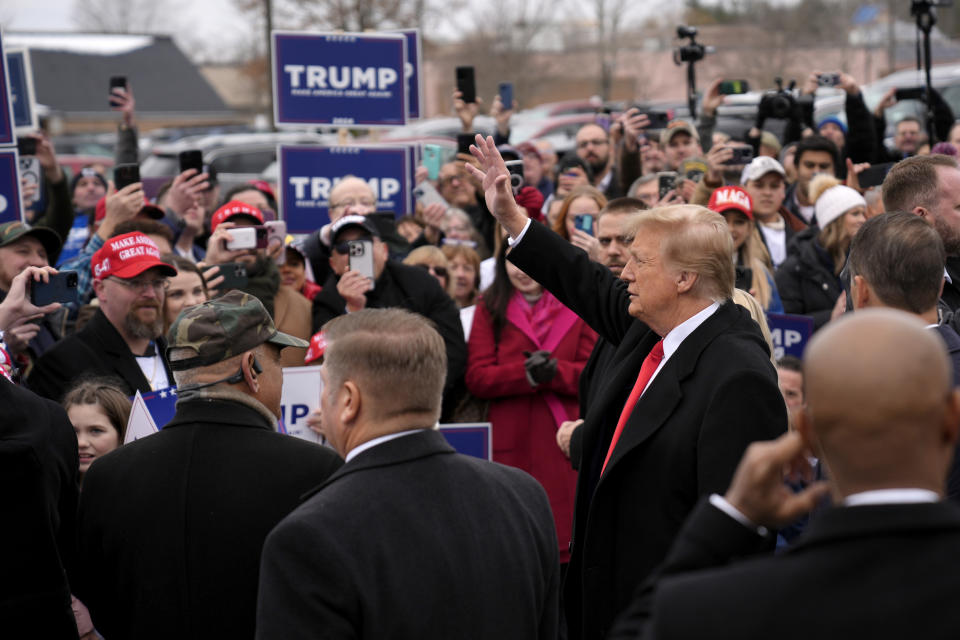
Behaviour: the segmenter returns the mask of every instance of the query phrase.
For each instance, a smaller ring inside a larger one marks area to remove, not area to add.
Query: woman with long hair
[[[207,286],[203,274],[198,266],[192,261],[179,255],[167,254],[162,258],[167,262],[173,265],[177,270],[177,275],[167,279],[163,303],[164,333],[168,330],[182,309],[205,302],[209,297]]]
[[[828,322],[832,311],[843,291],[839,275],[843,268],[852,238],[865,221],[866,201],[857,191],[841,184],[839,180],[831,176],[817,176],[809,184],[809,198],[814,201],[815,216],[819,227],[812,227],[797,234],[788,248],[788,256],[776,273],[776,283],[786,312],[813,316],[815,331]]]
[[[476,398],[490,400],[488,418],[493,426],[494,461],[526,470],[543,485],[547,492],[555,518],[561,562],[568,562],[576,476],[568,460],[555,443],[557,430],[564,421],[576,419],[578,412],[578,379],[596,340],[596,334],[578,317],[553,296],[506,259],[507,247],[505,242],[497,255],[494,281],[478,300],[468,346],[467,387]]]
[[[736,269],[736,288],[749,292],[756,298],[766,312],[783,313],[783,306],[778,293],[772,272],[772,262],[757,229],[752,210],[752,199],[745,190],[734,186],[725,186],[714,190],[707,207],[724,216],[731,233],[734,244],[734,253],[733,258]]]
[[[479,254],[471,247],[463,245],[443,245],[442,250],[448,261],[450,282],[448,291],[460,309],[460,313],[465,339],[469,339],[470,332],[472,325],[476,301],[479,294],[481,260]]]
[[[600,247],[596,238],[597,232],[597,222],[600,211],[607,205],[607,200],[603,193],[591,186],[580,186],[571,191],[564,199],[552,228],[562,237],[587,252],[594,261],[600,261]],[[578,228],[578,223],[584,225]]]
[[[131,400],[118,388],[119,382],[115,383],[108,379],[91,379],[79,383],[66,394],[62,403],[73,426],[78,439],[79,467],[81,479],[95,460],[119,447],[123,443],[125,432],[131,409]]]

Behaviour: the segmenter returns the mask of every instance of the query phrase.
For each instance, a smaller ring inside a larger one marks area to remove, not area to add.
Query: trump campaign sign
[[[0,145],[4,146],[16,144],[15,128],[13,109],[13,96],[11,92],[7,60],[7,55],[0,55],[0,100],[3,104],[0,104]],[[0,52],[4,51],[3,46],[3,38],[2,29],[0,29]]]
[[[24,221],[23,204],[21,197],[18,154],[15,147],[11,148],[0,149],[0,223],[15,221]]]
[[[281,211],[290,234],[309,234],[329,222],[330,191],[344,176],[351,175],[361,178],[369,184],[375,197],[377,210],[404,214],[412,211],[411,174],[410,152],[407,146],[338,146],[332,147],[279,145],[277,153],[279,167]]]
[[[272,67],[275,122],[277,126],[334,125],[370,127],[404,125],[408,113],[407,82],[407,37],[398,33],[317,33],[274,31],[272,35]]]
[[[33,84],[32,68],[28,49],[6,49],[6,60],[10,86],[10,95],[15,128],[30,131],[38,129],[38,122]]]
[[[774,346],[774,357],[778,360],[785,355],[791,355],[801,359],[807,343],[813,332],[813,320],[810,316],[799,315],[768,313],[767,318]]]
[[[397,31],[407,37],[407,59],[405,73],[408,85],[408,116],[413,120],[421,117],[420,111],[423,100],[420,70],[422,69],[420,33],[419,29],[407,29]]]

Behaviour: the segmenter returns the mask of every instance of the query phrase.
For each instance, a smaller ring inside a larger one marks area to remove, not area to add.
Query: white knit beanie
[[[860,193],[849,187],[842,185],[837,185],[826,190],[818,197],[815,203],[815,214],[818,226],[822,229],[851,209],[859,206],[866,207],[866,201]]]

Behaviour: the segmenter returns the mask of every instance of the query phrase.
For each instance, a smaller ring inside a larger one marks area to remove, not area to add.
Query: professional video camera
[[[677,38],[689,38],[689,43],[679,46],[673,53],[673,58],[676,65],[680,66],[687,62],[687,72],[688,104],[691,118],[696,118],[696,96],[695,63],[703,59],[707,53],[713,53],[715,48],[706,46],[696,42],[697,28],[681,25],[677,27]]]
[[[775,81],[777,90],[765,92],[761,99],[758,107],[757,122],[758,129],[767,118],[780,119],[789,119],[797,116],[797,99],[793,93],[797,82],[791,81],[787,88],[784,88],[782,79],[778,77]]]
[[[683,25],[677,26],[677,37],[681,39],[685,38],[689,38],[690,42],[675,49],[673,53],[674,60],[677,65],[687,62],[694,63],[702,60],[709,51],[707,47],[695,41],[695,38],[698,32],[696,28]]]

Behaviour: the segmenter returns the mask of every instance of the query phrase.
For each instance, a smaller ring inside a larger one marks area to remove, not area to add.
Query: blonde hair
[[[667,264],[679,270],[693,272],[698,276],[691,292],[695,296],[720,303],[731,298],[734,290],[735,272],[732,256],[734,252],[732,236],[723,216],[699,205],[671,205],[638,212],[632,225],[632,235],[636,237],[647,229],[661,233],[661,254]]]
[[[839,275],[843,268],[852,237],[847,234],[844,222],[847,214],[846,212],[829,223],[818,234],[817,239],[830,255],[834,263],[834,275]],[[818,175],[811,180],[808,188],[809,200],[812,204],[827,190],[843,183],[834,176],[826,175]]]
[[[769,306],[773,291],[767,276],[772,270],[772,261],[754,221],[748,218],[748,225],[749,229],[746,239],[738,251],[741,264],[752,269],[752,279],[750,287],[756,294],[758,300],[765,310]]]
[[[733,302],[747,309],[754,321],[758,324],[764,339],[769,348],[771,361],[776,367],[776,359],[774,353],[774,347],[772,337],[764,310],[759,301],[755,298],[751,294],[740,289],[734,289],[732,298]]]

